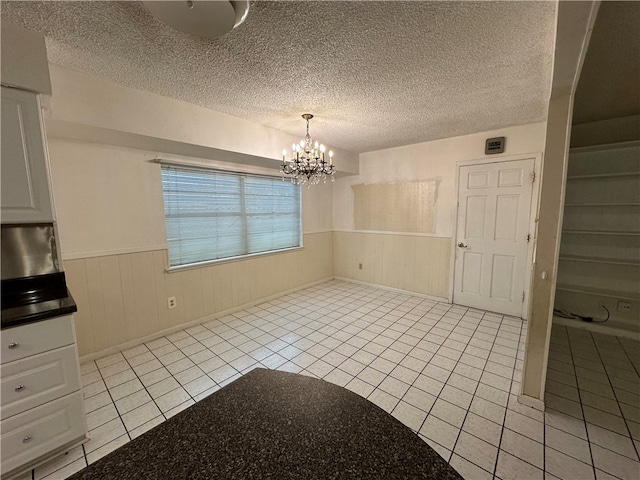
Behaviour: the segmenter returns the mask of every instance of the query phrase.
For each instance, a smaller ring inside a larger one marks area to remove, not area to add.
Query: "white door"
[[[454,303],[521,317],[523,311],[525,278],[529,273],[527,258],[529,223],[534,165],[534,159],[507,161],[459,167],[459,182],[457,229],[454,281]]]

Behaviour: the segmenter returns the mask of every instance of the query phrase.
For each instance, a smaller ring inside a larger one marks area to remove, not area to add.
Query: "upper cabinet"
[[[12,88],[2,87],[1,107],[1,182],[0,218],[2,223],[50,223],[54,221],[50,192],[47,160],[42,125],[41,112],[37,93]]]

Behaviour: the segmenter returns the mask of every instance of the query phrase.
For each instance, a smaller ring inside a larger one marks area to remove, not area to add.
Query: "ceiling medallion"
[[[287,151],[283,150],[281,170],[284,179],[286,175],[290,179],[292,183],[300,185],[308,182],[308,184],[318,184],[321,179],[324,183],[329,176],[333,182],[335,170],[333,163],[333,151],[328,151],[329,161],[325,162],[325,146],[311,139],[309,132],[309,120],[313,118],[313,114],[302,114],[302,118],[306,120],[306,134],[303,140],[298,144],[293,144],[291,159],[286,159]]]

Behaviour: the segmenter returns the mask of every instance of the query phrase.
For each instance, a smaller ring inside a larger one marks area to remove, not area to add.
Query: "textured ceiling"
[[[129,86],[189,102],[301,136],[305,133],[301,113],[312,112],[311,134],[327,144],[356,152],[362,152],[545,120],[552,68],[555,2],[391,2],[314,2],[252,2],[247,22],[217,40],[200,39],[172,29],[152,17],[139,2],[2,1],[2,16],[28,29],[45,33],[50,62],[95,75]]]
[[[601,2],[576,92],[574,107],[573,123],[578,124],[640,114],[640,2],[636,1],[613,2]]]

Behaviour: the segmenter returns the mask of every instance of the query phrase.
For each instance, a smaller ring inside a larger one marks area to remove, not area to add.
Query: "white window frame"
[[[299,245],[253,253],[249,253],[181,264],[171,265],[171,260],[168,230],[166,233],[167,240],[167,272],[171,272],[201,267],[221,263],[238,261],[261,256],[278,254],[301,249],[304,247],[304,243],[302,223],[302,193],[300,185],[290,184],[296,191],[298,204],[297,209],[298,217],[297,222]],[[280,176],[272,175],[250,173],[216,168],[209,168],[204,166],[160,161],[157,159],[154,161],[161,164],[161,177],[166,169],[190,170],[232,176],[240,179],[242,186],[240,194],[240,202],[239,209],[242,213],[242,217],[246,225],[245,198],[245,193],[244,186],[246,178],[266,178],[272,180],[284,181]],[[163,198],[163,210],[165,218],[165,225],[167,225],[167,213],[165,201],[165,193],[164,186],[162,186]],[[248,237],[246,227],[242,239],[244,242],[244,251],[248,250],[247,245]]]

